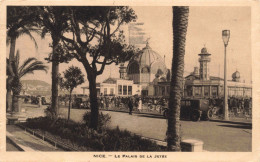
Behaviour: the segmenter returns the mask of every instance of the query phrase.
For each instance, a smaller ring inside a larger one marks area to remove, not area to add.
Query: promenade
[[[247,152],[252,150],[252,124],[250,119],[235,118],[229,121],[216,120],[212,121],[201,121],[197,122],[187,121],[181,121],[182,139],[196,139],[204,141],[204,150],[216,152],[216,151],[225,152],[235,152],[239,151],[243,152]],[[108,127],[114,128],[118,126],[122,130],[126,129],[131,132],[145,137],[159,140],[164,141],[166,136],[167,124],[167,120],[160,115],[141,113],[133,113],[133,115],[129,115],[127,112],[123,112],[109,111],[102,110],[102,112],[111,116],[111,122]],[[27,114],[34,117],[39,116],[44,116],[44,108],[39,108],[35,105],[29,105],[23,104],[24,108]],[[71,120],[78,122],[82,122],[82,118],[85,112],[90,110],[82,109],[71,109]],[[14,126],[7,125],[7,132],[7,136],[11,134],[19,137],[21,134],[24,135],[24,132],[19,134],[17,130],[21,128],[13,128]],[[52,151],[58,151],[50,147],[45,145],[41,147],[35,147],[37,151],[49,149]],[[67,108],[60,108],[61,117],[67,118]],[[32,145],[32,147],[37,146],[40,142],[35,139],[35,145]],[[32,111],[34,112],[32,116]]]
[[[38,151],[63,151],[60,149],[55,147],[47,142],[46,142],[39,138],[34,136],[18,127],[14,125],[7,125],[6,129],[6,133],[8,144],[7,151],[27,151],[31,152]],[[17,150],[13,150],[14,146]]]

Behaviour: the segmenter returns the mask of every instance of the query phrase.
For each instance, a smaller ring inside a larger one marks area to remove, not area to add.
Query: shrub
[[[108,125],[111,121],[111,116],[108,114],[103,114],[101,111],[98,116],[98,129],[99,133],[101,129],[102,130],[106,128],[107,128]],[[83,120],[86,125],[89,126],[91,116],[91,112],[86,112],[83,116]]]
[[[97,131],[89,128],[84,124],[78,123],[71,121],[67,122],[67,119],[59,119],[55,121],[50,118],[46,117],[42,117],[30,119],[28,119],[24,125],[32,129],[39,129],[43,131],[46,131],[54,135],[58,136],[63,140],[68,140],[73,145],[77,145],[78,148],[88,148],[88,151],[162,151],[160,147],[155,143],[147,139],[143,139],[139,136],[132,133],[126,130],[121,131],[118,127],[114,129],[109,129],[104,127],[110,119],[110,116],[106,115],[100,114],[101,118],[100,119],[103,123],[102,131]]]
[[[44,112],[46,116],[47,117],[53,119],[55,118],[55,113],[54,109],[52,109],[50,105],[48,106],[47,107]]]

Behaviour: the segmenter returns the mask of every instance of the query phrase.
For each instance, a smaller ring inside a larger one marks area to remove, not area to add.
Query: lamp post
[[[227,81],[227,67],[226,63],[227,65],[226,56],[226,49],[229,41],[230,35],[230,30],[223,30],[222,33],[222,37],[224,44],[225,49],[224,50],[224,120],[229,120],[228,102],[228,96]]]

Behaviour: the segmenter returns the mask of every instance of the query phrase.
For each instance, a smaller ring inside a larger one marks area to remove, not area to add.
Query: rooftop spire
[[[149,42],[150,38],[151,37],[147,38],[146,43],[146,47],[149,47]]]

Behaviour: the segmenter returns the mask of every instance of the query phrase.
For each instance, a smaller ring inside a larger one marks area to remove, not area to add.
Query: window
[[[181,101],[181,107],[185,107],[185,101]]]
[[[104,88],[104,95],[107,95],[107,88]]]
[[[139,72],[139,64],[136,62],[134,62],[129,65],[128,73],[131,74],[138,74]]]
[[[110,88],[110,95],[114,95],[114,88]]]
[[[192,86],[187,86],[187,96],[192,96]]]
[[[122,95],[122,85],[118,85],[118,95]]]
[[[212,96],[216,97],[218,94],[218,87],[217,86],[213,86],[212,89]]]
[[[165,95],[170,95],[170,86],[167,86],[167,94]]]
[[[141,71],[143,73],[149,73],[150,71],[149,67],[143,67]]]
[[[165,87],[162,87],[162,94],[160,95],[164,96],[165,94]]]
[[[195,96],[201,96],[202,87],[198,86],[196,86],[194,87],[195,91]]]
[[[132,95],[132,86],[128,86],[128,95]]]
[[[205,86],[204,89],[204,96],[209,96],[210,87],[209,86]]]
[[[189,107],[191,106],[191,102],[190,101],[186,101],[186,106]]]
[[[158,87],[156,86],[154,87],[155,91],[155,93],[154,91],[156,97],[158,94]]]
[[[127,86],[125,84],[123,87],[123,95],[127,95]]]

